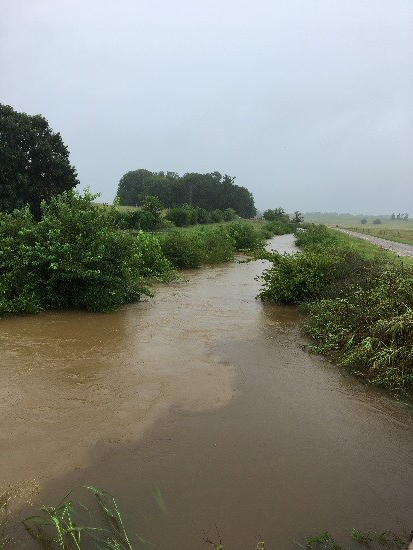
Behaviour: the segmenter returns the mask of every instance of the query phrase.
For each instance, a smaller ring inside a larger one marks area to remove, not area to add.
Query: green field
[[[399,228],[401,229],[395,228],[391,229],[380,226],[375,226],[370,228],[360,227],[353,227],[348,229],[368,235],[370,235],[381,238],[406,244],[413,245],[413,229]]]
[[[329,213],[305,213],[304,218],[305,222],[312,223],[320,223],[329,226],[337,226],[350,229],[351,228],[358,230],[360,228],[364,229],[368,228],[405,230],[409,229],[413,230],[413,219],[408,221],[400,220],[391,220],[390,215],[369,215],[363,214],[357,215]],[[382,223],[377,225],[372,222],[379,217]],[[367,220],[367,224],[360,224],[363,218]]]

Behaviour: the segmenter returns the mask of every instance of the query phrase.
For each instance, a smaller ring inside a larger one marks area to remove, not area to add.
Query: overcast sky
[[[379,213],[413,211],[413,0],[105,0],[0,0],[0,101],[29,114],[43,114],[68,146],[82,185],[102,194],[102,200],[112,202],[120,177],[129,170],[144,168],[155,171],[198,172],[220,171],[236,177],[236,182],[251,189],[259,209],[283,206],[287,210]]]

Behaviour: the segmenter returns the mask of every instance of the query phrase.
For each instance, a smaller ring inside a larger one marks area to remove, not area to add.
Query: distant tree
[[[288,216],[283,208],[278,208],[274,209],[269,209],[265,211],[264,210],[263,216],[265,220],[270,221],[279,221],[288,222],[290,221]]]
[[[10,212],[17,208],[21,208],[28,204],[37,220],[40,216],[40,205],[43,200],[49,201],[53,196],[74,188],[78,183],[76,169],[69,163],[69,152],[62,140],[60,134],[53,131],[44,117],[40,115],[31,116],[25,113],[17,112],[10,106],[0,104],[0,210]]]
[[[373,220],[373,224],[376,224],[377,225],[382,223],[381,219],[379,218],[377,218]]]
[[[304,221],[304,217],[299,211],[295,211],[294,213],[294,217],[290,220],[297,226]]]
[[[364,219],[361,219],[360,223],[364,225],[365,224],[367,223],[367,219],[366,218],[362,218]]]
[[[396,218],[395,214],[393,213],[392,213],[390,218],[392,219],[390,220],[395,220]]]
[[[145,189],[145,183],[154,176],[151,171],[143,169],[130,171],[125,174],[122,177],[119,183],[117,194],[120,205],[131,206],[136,206],[141,205]]]
[[[408,213],[405,213],[404,216],[404,220],[407,221],[408,221],[409,217]]]

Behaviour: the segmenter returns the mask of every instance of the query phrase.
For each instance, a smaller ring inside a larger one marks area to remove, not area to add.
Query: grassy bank
[[[380,229],[413,230],[413,219],[403,220],[392,219],[390,215],[369,215],[361,214],[357,215],[330,213],[308,213],[304,214],[304,223],[323,224],[327,226],[337,226],[349,229],[351,228],[364,229],[368,228],[375,229],[379,228]],[[378,219],[380,219],[381,224],[377,225],[373,222]],[[365,219],[365,223],[361,222]]]
[[[413,229],[404,229],[394,228],[392,229],[380,227],[380,228],[375,227],[371,228],[350,227],[347,229],[354,231],[364,234],[381,238],[405,244],[413,245]]]
[[[413,349],[411,343],[413,339],[413,266],[367,243],[342,235],[323,226],[308,226],[306,230],[298,232],[296,240],[302,251],[295,255],[266,254],[272,265],[262,274],[263,286],[260,295],[261,299],[281,303],[293,303],[302,305],[307,314],[305,330],[312,340],[312,351],[324,354],[367,383],[385,388],[396,394],[411,397],[413,393]]]

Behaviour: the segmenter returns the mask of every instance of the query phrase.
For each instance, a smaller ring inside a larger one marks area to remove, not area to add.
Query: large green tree
[[[42,200],[48,200],[55,195],[75,187],[78,183],[76,169],[69,163],[69,152],[62,140],[60,134],[53,131],[44,117],[40,115],[31,116],[25,113],[17,112],[10,106],[0,104],[0,210],[10,212],[17,208],[21,208],[28,204],[33,214],[38,218],[40,214],[40,204]]]

